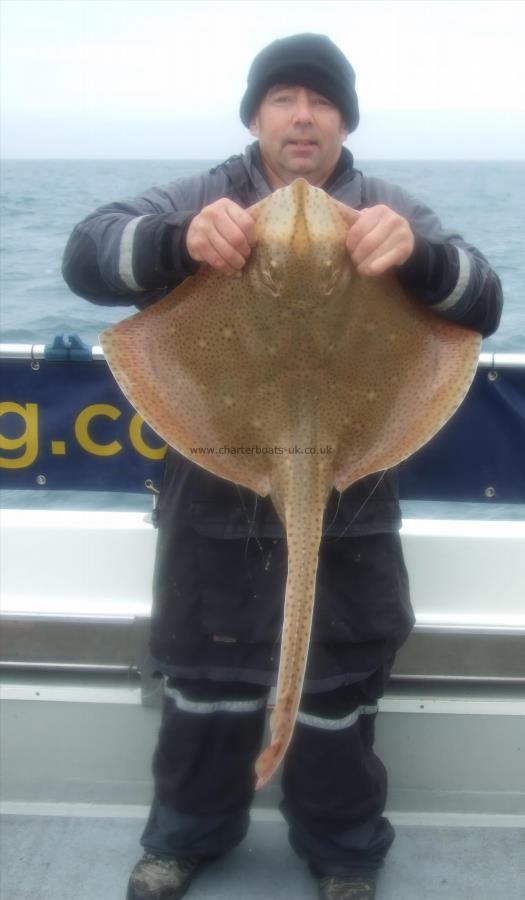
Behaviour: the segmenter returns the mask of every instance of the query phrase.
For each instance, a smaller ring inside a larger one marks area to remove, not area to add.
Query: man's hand
[[[360,211],[358,220],[351,226],[347,236],[346,245],[352,260],[360,274],[371,276],[381,275],[390,267],[400,265],[406,261],[413,252],[415,241],[414,235],[407,220],[386,206],[377,205]]]
[[[222,198],[206,207],[191,221],[186,238],[186,244],[189,255],[196,261],[208,263],[211,267],[227,276],[235,276],[240,277],[241,271],[247,260],[256,241],[255,222],[245,210],[229,199]]]

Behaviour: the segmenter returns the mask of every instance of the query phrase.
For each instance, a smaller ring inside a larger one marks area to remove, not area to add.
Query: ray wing
[[[244,485],[263,495],[269,492],[268,455],[256,452],[262,437],[262,424],[254,409],[254,392],[264,397],[265,376],[259,369],[259,381],[255,376],[252,356],[246,349],[255,339],[252,334],[249,310],[251,300],[238,282],[215,273],[207,267],[201,267],[197,274],[156,304],[104,332],[99,338],[108,362],[126,397],[152,428],[170,445],[190,459],[213,473]],[[201,447],[204,453],[194,452]]]
[[[351,310],[330,376],[341,388],[336,392],[325,389],[327,441],[337,444],[337,456],[334,471],[334,486],[341,491],[364,476],[396,465],[411,455],[435,435],[456,410],[466,395],[476,370],[481,342],[479,334],[441,319],[400,287],[396,279],[390,275],[375,279],[356,276],[349,299]]]

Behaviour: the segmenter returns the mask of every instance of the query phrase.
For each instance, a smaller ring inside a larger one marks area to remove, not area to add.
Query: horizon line
[[[199,156],[185,157],[152,157],[148,156],[142,157],[97,156],[89,157],[79,157],[75,156],[67,157],[50,156],[38,157],[24,157],[0,156],[0,162],[77,162],[215,162],[222,157],[209,156],[203,157]],[[525,162],[525,156],[521,157],[419,157],[385,157],[368,156],[359,158],[360,161],[367,162],[475,162],[479,163],[502,162]]]

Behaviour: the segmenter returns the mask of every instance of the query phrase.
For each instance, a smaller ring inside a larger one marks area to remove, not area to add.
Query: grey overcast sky
[[[211,0],[1,0],[1,153],[4,158],[221,158],[242,149],[252,139],[237,115],[250,61],[272,39],[308,30],[326,34],[337,43],[356,68],[362,125],[347,143],[360,159],[524,159],[525,155],[525,4],[522,0],[338,0]]]

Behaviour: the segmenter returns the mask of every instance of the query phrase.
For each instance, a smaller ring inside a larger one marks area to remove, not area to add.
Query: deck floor
[[[129,872],[141,854],[138,842],[143,825],[140,819],[72,817],[12,814],[3,816],[0,823],[2,850],[1,900],[124,900]],[[525,830],[517,828],[406,826],[397,825],[397,837],[380,878],[376,900],[522,900],[525,896]],[[238,848],[221,860],[208,865],[198,873],[187,895],[192,900],[313,900],[317,897],[316,885],[303,861],[297,858],[288,845],[286,826],[278,817],[268,820],[255,815],[248,836]]]

